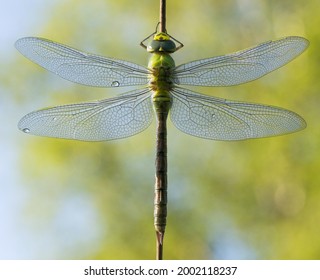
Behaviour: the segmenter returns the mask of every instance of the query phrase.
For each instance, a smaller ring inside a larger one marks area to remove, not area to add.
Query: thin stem
[[[160,32],[166,32],[166,0],[160,0],[160,22],[159,26]]]
[[[164,233],[158,232],[156,232],[156,260],[163,260],[163,243]]]
[[[157,132],[156,159],[156,176],[154,203],[154,224],[156,232],[156,260],[163,260],[163,242],[166,224],[167,210],[167,128],[166,123],[169,110],[170,106],[170,101],[164,101],[160,96],[159,100],[154,101],[158,123]],[[166,32],[166,0],[160,0],[160,13],[159,32]]]

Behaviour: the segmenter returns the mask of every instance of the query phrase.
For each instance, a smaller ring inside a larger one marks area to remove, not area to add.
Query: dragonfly
[[[128,137],[144,131],[151,123],[155,114],[157,120],[156,161],[156,177],[154,203],[154,223],[157,241],[157,259],[162,259],[163,241],[166,226],[167,210],[167,119],[169,114],[174,125],[183,132],[198,137],[215,140],[240,140],[281,135],[299,131],[307,126],[303,118],[294,112],[278,107],[219,98],[197,93],[180,85],[218,87],[239,85],[255,80],[284,65],[302,53],[309,45],[308,39],[292,36],[262,43],[253,47],[225,55],[197,60],[176,66],[171,54],[182,48],[183,44],[165,32],[156,31],[140,43],[151,56],[147,67],[123,60],[90,54],[50,40],[34,37],[21,38],[15,44],[16,48],[26,57],[37,64],[67,80],[87,86],[108,87],[141,86],[137,89],[103,100],[58,106],[34,111],[24,116],[18,124],[19,129],[26,133],[35,135],[86,141],[104,141]]]

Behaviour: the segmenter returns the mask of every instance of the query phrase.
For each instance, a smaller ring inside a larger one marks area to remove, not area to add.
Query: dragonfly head
[[[163,32],[159,32],[154,35],[153,39],[147,46],[147,51],[151,53],[158,52],[168,53],[172,53],[176,51],[177,49],[176,45],[173,40],[171,40],[170,36],[167,34]]]

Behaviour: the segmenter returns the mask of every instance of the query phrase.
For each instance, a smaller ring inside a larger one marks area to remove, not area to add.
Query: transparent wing
[[[140,89],[129,92],[118,97],[94,102],[83,103],[66,105],[43,109],[29,113],[21,119],[18,125],[19,129],[26,133],[42,136],[89,141],[103,141],[128,137],[143,131],[151,124],[153,112],[149,89]]]
[[[203,95],[181,88],[176,88],[172,91],[173,101],[171,111],[171,120],[177,128],[186,133],[198,137],[216,140],[237,140],[266,137],[280,135],[294,132],[302,129],[306,127],[306,123],[300,116],[293,112],[280,108],[258,104],[227,100]]]
[[[174,82],[178,84],[204,86],[230,86],[248,82],[257,79],[286,64],[299,55],[309,46],[309,41],[301,37],[287,37],[279,40],[266,42],[252,48],[247,49],[227,55],[214,57],[190,62],[179,66],[175,68],[173,73],[174,77]]]
[[[53,72],[63,78],[73,82],[90,86],[104,87],[123,86],[127,86],[147,84],[148,80],[147,76],[148,72],[147,68],[126,61],[85,53],[70,47],[46,39],[33,37],[26,37],[18,40],[15,44],[16,47],[24,56],[48,70]]]

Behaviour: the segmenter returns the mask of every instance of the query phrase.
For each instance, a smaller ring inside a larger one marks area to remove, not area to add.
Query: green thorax
[[[166,33],[157,33],[147,47],[147,51],[151,53],[152,55],[149,60],[148,67],[150,69],[150,73],[149,78],[150,78],[149,85],[153,92],[153,101],[157,109],[158,106],[162,107],[170,107],[171,102],[170,91],[173,87],[172,76],[172,71],[175,66],[174,60],[172,58],[169,53],[173,53],[176,49],[175,44]],[[163,104],[160,106],[161,102],[166,104]]]
[[[173,83],[172,82],[172,71],[175,66],[174,60],[172,58],[168,53],[160,52],[157,52],[153,53],[149,60],[148,67],[151,71],[150,76],[149,74],[150,80],[149,85],[153,91],[169,91],[172,87]]]

